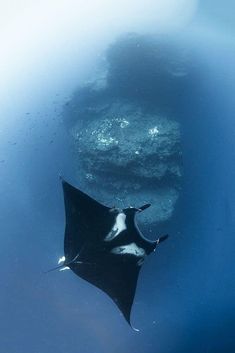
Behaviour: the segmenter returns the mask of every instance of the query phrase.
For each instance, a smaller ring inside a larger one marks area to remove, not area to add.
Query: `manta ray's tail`
[[[68,269],[70,269],[70,265],[74,263],[78,264],[93,265],[92,263],[88,262],[80,261],[76,260],[77,256],[74,259],[66,263],[65,261],[64,263],[53,268],[46,271],[45,273],[53,272],[53,271],[57,270],[62,271]],[[59,259],[59,263],[61,263],[60,261]]]
[[[48,273],[52,272],[56,270],[62,270],[64,268],[69,267],[65,264],[63,264],[58,266],[57,266],[46,271],[43,273]]]

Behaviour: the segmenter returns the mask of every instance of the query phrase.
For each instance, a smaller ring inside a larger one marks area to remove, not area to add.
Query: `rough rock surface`
[[[75,145],[77,172],[77,177],[87,192],[106,204],[111,206],[126,207],[130,205],[138,207],[145,203],[152,203],[152,207],[143,213],[142,221],[155,222],[165,221],[171,217],[179,193],[180,180],[182,172],[181,167],[180,128],[179,123],[173,120],[155,113],[146,113],[139,106],[120,100],[101,107],[93,108],[93,119],[85,120],[79,120],[70,130]]]
[[[184,40],[169,39],[164,36],[156,37],[128,34],[117,40],[108,48],[97,73],[91,80],[78,88],[64,108],[63,117],[65,124],[71,135],[74,148],[74,155],[76,183],[80,188],[108,206],[126,207],[130,205],[137,207],[149,202],[153,205],[140,215],[140,222],[147,224],[169,220],[174,210],[180,191],[182,170],[180,140],[180,131],[181,107],[184,100],[184,92],[191,89],[190,82],[194,82],[193,77],[197,75],[196,67],[192,65],[189,53],[185,48]]]

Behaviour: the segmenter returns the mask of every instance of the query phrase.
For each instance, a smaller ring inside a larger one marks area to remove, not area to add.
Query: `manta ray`
[[[130,326],[134,329],[130,322],[131,311],[136,289],[139,272],[147,256],[153,252],[158,244],[167,238],[167,234],[154,241],[147,240],[140,231],[136,223],[135,216],[149,207],[151,204],[146,204],[140,207],[130,207],[122,209],[114,207],[107,207],[65,181],[61,178],[63,189],[66,221],[64,241],[64,255],[58,262],[60,270],[70,269],[78,276],[97,287],[107,294],[117,306]]]

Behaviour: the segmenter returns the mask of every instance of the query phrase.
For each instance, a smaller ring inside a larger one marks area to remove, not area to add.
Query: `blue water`
[[[132,313],[132,323],[141,330],[138,334],[130,329],[109,298],[94,287],[76,277],[68,271],[43,274],[46,270],[54,266],[58,258],[63,252],[64,212],[61,186],[58,176],[61,171],[67,178],[73,179],[73,152],[61,118],[61,108],[67,98],[54,95],[55,103],[49,112],[43,109],[43,101],[35,102],[32,111],[19,111],[20,125],[8,127],[1,141],[0,226],[1,231],[0,250],[1,262],[0,271],[1,285],[0,308],[0,352],[16,353],[80,352],[85,353],[126,352],[163,353],[235,353],[235,268],[234,264],[235,252],[235,202],[235,125],[234,121],[235,111],[234,95],[235,89],[235,42],[230,38],[231,31],[225,32],[226,23],[218,22],[219,10],[214,16],[216,29],[224,33],[222,37],[214,33],[213,40],[192,38],[195,42],[194,51],[200,59],[196,62],[200,67],[200,77],[192,82],[184,94],[185,98],[178,108],[176,114],[181,116],[183,161],[184,174],[181,195],[173,217],[166,227],[165,232],[170,234],[170,238],[146,262],[141,272]],[[205,12],[212,7],[208,1]]]

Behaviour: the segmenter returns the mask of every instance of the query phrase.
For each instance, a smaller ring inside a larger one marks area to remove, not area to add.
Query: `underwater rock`
[[[108,49],[100,71],[92,80],[79,87],[64,108],[63,119],[72,137],[76,177],[79,187],[101,202],[110,206],[123,207],[134,206],[139,207],[145,203],[151,203],[152,207],[141,214],[140,222],[155,223],[169,220],[174,210],[176,202],[179,196],[182,172],[182,160],[180,142],[181,138],[180,133],[181,101],[195,72],[190,62],[188,53],[184,50],[184,44],[162,37],[141,36],[134,34],[128,34],[116,40]]]
[[[132,205],[137,207],[147,202],[152,203],[152,207],[146,211],[145,216],[150,222],[164,221],[170,217],[179,194],[179,189],[182,172],[181,167],[180,130],[179,122],[157,114],[144,113],[140,107],[121,101],[115,102],[102,108],[102,112],[98,106],[96,119],[84,121],[78,121],[70,130],[74,140],[77,171],[77,177],[86,181],[86,190],[89,186],[89,192],[100,201],[111,205],[115,202],[116,207],[125,207]]]

